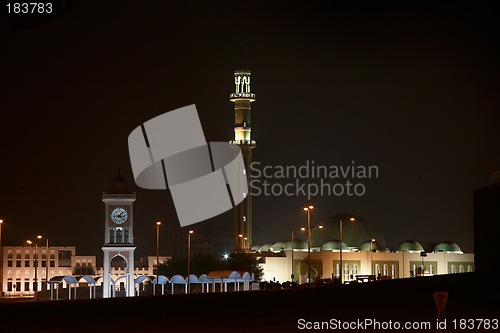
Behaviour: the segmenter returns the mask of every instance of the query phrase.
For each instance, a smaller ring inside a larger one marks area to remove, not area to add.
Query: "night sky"
[[[37,234],[47,235],[52,245],[77,246],[77,254],[101,256],[104,239],[104,206],[101,195],[119,168],[137,194],[134,219],[136,256],[155,255],[155,220],[162,219],[161,254],[170,255],[174,251],[179,223],[169,191],[144,190],[134,185],[126,141],[131,131],[142,123],[158,115],[191,104],[196,104],[207,141],[227,141],[233,138],[234,111],[228,95],[234,90],[233,72],[240,64],[240,45],[243,41],[257,101],[252,104],[252,138],[258,142],[253,157],[264,165],[301,166],[308,160],[318,165],[377,165],[380,177],[362,181],[367,188],[364,196],[318,196],[308,200],[304,196],[254,197],[254,245],[289,239],[290,230],[307,222],[302,206],[311,203],[318,207],[312,214],[312,225],[334,214],[350,213],[365,217],[381,231],[391,249],[409,238],[422,243],[455,240],[467,253],[473,250],[472,191],[489,184],[489,173],[500,167],[499,94],[500,53],[496,11],[486,7],[426,7],[368,6],[362,2],[345,8],[325,2],[223,2],[216,4],[161,1],[67,1],[64,9],[47,19],[8,16],[3,1],[0,19],[0,99],[1,103],[0,134],[0,218],[4,219],[1,245],[19,246]],[[232,231],[232,211],[192,227],[218,230],[230,238]]]

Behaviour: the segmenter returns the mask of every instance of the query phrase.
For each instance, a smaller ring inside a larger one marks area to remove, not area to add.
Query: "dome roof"
[[[404,251],[419,252],[424,251],[424,249],[421,244],[415,241],[409,240],[408,240],[399,244],[396,251]]]
[[[340,251],[340,241],[338,240],[330,240],[326,242],[321,246],[321,251]],[[342,242],[342,248],[343,252],[344,250],[349,251],[349,249],[345,242]]]
[[[266,252],[271,250],[272,244],[267,243],[260,247],[259,252]]]
[[[294,251],[302,250],[306,250],[308,249],[307,242],[303,240],[299,239],[294,239],[293,242],[293,247]],[[292,241],[287,241],[284,246],[284,250],[292,250]]]
[[[273,244],[270,249],[273,252],[280,252],[284,249],[285,243],[280,241]]]
[[[377,241],[371,242],[372,241],[367,241],[360,246],[359,251],[370,251],[371,248],[371,250],[380,251],[386,251],[387,249],[379,244]]]
[[[375,238],[383,248],[387,247],[385,241],[381,233],[366,220],[364,218],[350,214],[338,214],[323,220],[311,231],[311,247],[319,248],[325,243],[330,240],[340,240],[340,222],[342,219],[342,241],[349,247],[359,247],[365,242]],[[320,225],[324,227],[319,228]]]
[[[445,241],[436,245],[433,250],[435,252],[439,252],[458,253],[463,253],[461,249],[456,243],[449,241]]]
[[[260,245],[253,245],[251,248],[252,251],[259,251],[261,247]]]
[[[132,193],[129,188],[128,184],[125,178],[121,176],[120,172],[118,172],[118,175],[113,178],[110,182],[105,193],[110,194],[130,194]]]

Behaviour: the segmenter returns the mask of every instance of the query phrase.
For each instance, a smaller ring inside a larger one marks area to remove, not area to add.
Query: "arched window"
[[[464,266],[463,265],[459,265],[459,273],[464,273]]]
[[[347,281],[349,280],[349,266],[346,262],[344,265],[344,280]]]
[[[413,264],[412,267],[412,276],[416,276],[417,274],[417,269],[415,264]]]
[[[432,264],[430,264],[429,267],[429,274],[432,274],[430,275],[434,274],[434,268]]]
[[[387,276],[388,274],[388,266],[389,265],[385,264],[383,266],[383,276]]]
[[[450,273],[454,274],[455,272],[456,274],[456,269],[455,265],[451,265],[450,269]]]
[[[337,278],[340,278],[340,264],[338,263],[336,263],[336,272],[335,274]]]
[[[397,265],[393,264],[391,266],[391,279],[395,279],[396,277],[396,266]]]
[[[380,273],[380,266],[379,264],[375,264],[375,275],[379,275]]]
[[[354,277],[356,277],[358,272],[358,266],[355,262],[355,264],[353,264],[352,273]]]
[[[469,265],[467,267],[467,272],[472,272],[473,270],[472,271],[472,267],[473,266]]]

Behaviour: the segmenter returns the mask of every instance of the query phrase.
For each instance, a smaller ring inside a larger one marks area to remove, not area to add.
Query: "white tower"
[[[103,194],[103,201],[105,205],[105,237],[104,244],[102,248],[104,254],[103,267],[104,271],[103,282],[103,298],[113,297],[112,287],[114,283],[112,281],[112,262],[114,258],[122,259],[124,263],[125,277],[125,292],[127,297],[134,297],[134,255],[135,247],[133,243],[133,204],[136,199],[136,194],[131,192],[126,181],[118,171],[118,175],[112,179],[107,189]]]

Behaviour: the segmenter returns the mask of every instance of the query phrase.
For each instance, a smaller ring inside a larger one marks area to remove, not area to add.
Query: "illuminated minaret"
[[[234,136],[234,140],[230,141],[231,144],[237,144],[241,149],[244,160],[247,178],[250,191],[250,184],[251,178],[250,165],[252,161],[252,149],[256,147],[256,142],[251,139],[251,103],[255,101],[255,95],[251,91],[250,84],[251,72],[248,68],[244,54],[242,54],[242,63],[234,73],[235,85],[235,92],[230,94],[230,101],[234,103],[235,119]],[[234,208],[234,224],[233,245],[235,251],[246,251],[250,249],[252,245],[252,196],[248,193],[245,199],[238,205]]]

